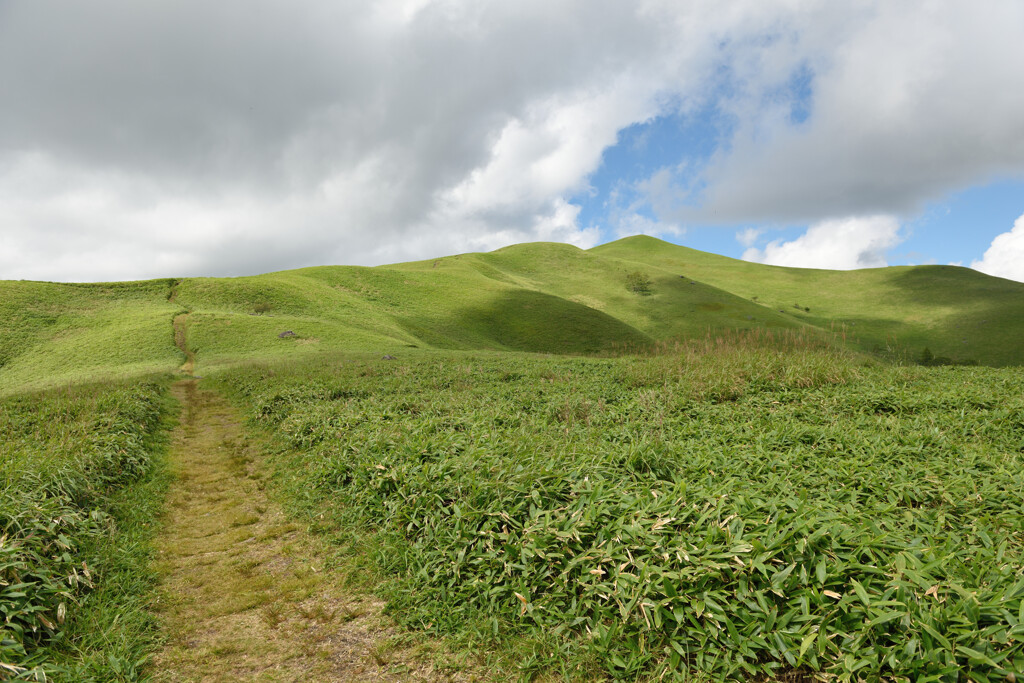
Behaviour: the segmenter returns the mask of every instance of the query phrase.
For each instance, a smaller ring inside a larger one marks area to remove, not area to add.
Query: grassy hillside
[[[146,535],[161,482],[138,483],[149,467],[164,383],[144,380],[192,367],[274,431],[278,493],[348,552],[354,573],[367,570],[396,615],[415,629],[455,635],[457,642],[525,675],[580,680],[742,676],[791,680],[798,670],[862,679],[936,680],[963,672],[981,681],[1024,669],[1020,372],[985,368],[904,368],[866,362],[856,349],[913,359],[927,345],[935,355],[996,365],[1024,364],[1024,285],[946,266],[845,272],[779,268],[750,264],[638,236],[593,249],[541,243],[376,268],[325,266],[247,277],[93,284],[0,282],[0,608],[0,664],[52,672],[55,680],[133,680],[148,644]],[[102,570],[82,583],[86,566]]]
[[[755,329],[836,331],[857,349],[916,359],[927,346],[935,356],[992,365],[1024,364],[1024,285],[962,268],[931,266],[839,271],[771,267],[708,254],[647,237],[632,237],[586,251],[565,244],[539,243],[517,245],[492,252],[372,268],[327,266],[236,278],[205,278],[83,285],[0,281],[0,394],[87,379],[132,376],[177,369],[186,356],[175,344],[170,320],[184,311],[179,341],[195,354],[200,371],[251,360],[309,356],[330,349],[392,354],[412,348],[580,353],[612,353],[662,340],[701,337],[712,331]],[[634,292],[627,279],[630,273],[640,273],[650,286]]]
[[[207,368],[245,358],[299,356],[334,347],[391,354],[407,348],[480,349],[574,353],[606,352],[659,340],[704,336],[709,331],[753,329],[817,329],[836,333],[860,350],[917,359],[926,346],[938,357],[998,366],[1024,363],[1024,285],[962,268],[933,266],[837,271],[770,267],[708,254],[645,237],[632,237],[587,251],[563,244],[539,243],[518,245],[483,254],[469,254],[376,268],[318,267],[245,278],[183,280],[177,301],[194,312],[189,340]],[[626,275],[639,271],[651,280],[648,293],[631,292]],[[295,331],[295,337],[277,338],[285,330]]]
[[[765,310],[726,291],[667,272],[660,272],[638,265],[607,258],[563,244],[535,243],[512,246],[486,254],[476,254],[435,261],[439,268],[451,267],[448,262],[455,260],[464,261],[463,266],[479,275],[525,289],[545,292],[576,304],[600,311],[625,323],[646,337],[654,339],[702,334],[709,328],[742,328],[758,326],[793,327],[795,323],[784,316]],[[631,291],[627,284],[627,274],[638,270],[646,271],[651,278],[650,292],[641,294]],[[425,262],[395,266],[402,270],[423,269]]]
[[[131,377],[170,370],[181,364],[184,356],[175,348],[169,322],[179,307],[169,301],[173,280],[154,280],[121,283],[73,284],[15,281],[0,281],[0,396],[14,390],[81,382],[85,380]]]
[[[907,352],[915,359],[926,345],[935,355],[958,360],[972,359],[987,365],[1020,365],[1024,359],[1024,284],[953,266],[920,266],[838,271],[774,267],[727,258],[671,244],[649,237],[633,237],[597,247],[591,253],[635,266],[681,274],[733,294],[797,322],[826,328],[835,323],[844,326],[850,341],[867,351],[890,349]]]
[[[426,261],[373,268],[349,267],[319,267],[234,279],[185,279],[178,288],[176,301],[190,311],[188,343],[204,368],[245,360],[308,355],[327,349],[390,353],[415,348],[582,353],[607,352],[648,344],[659,339],[704,335],[708,329],[799,328],[803,323],[706,284],[652,269],[649,293],[631,292],[625,277],[637,265],[606,258],[563,244],[537,243],[513,246],[486,254],[467,254]],[[295,336],[277,337],[288,330]]]

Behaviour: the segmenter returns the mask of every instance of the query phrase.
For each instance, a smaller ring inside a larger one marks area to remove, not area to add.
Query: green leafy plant
[[[756,344],[748,338],[711,337],[698,345],[667,348],[647,357],[588,359],[430,355],[397,363],[324,363],[238,370],[220,379],[275,436],[280,485],[322,531],[381,574],[379,589],[396,617],[414,627],[503,642],[527,676],[548,671],[589,671],[591,678],[698,677],[725,679],[783,678],[799,671],[847,680],[996,679],[1024,669],[1024,512],[1019,503],[1024,382],[1016,371],[951,368],[940,374],[911,368],[861,368],[810,337]]]
[[[133,526],[111,509],[111,502],[126,484],[136,481],[152,467],[148,439],[158,426],[163,408],[161,385],[147,383],[136,386],[97,386],[60,393],[38,394],[0,400],[0,533],[0,680],[8,676],[45,680],[47,675],[62,680],[93,680],[87,660],[96,655],[106,673],[98,676],[109,681],[108,663],[124,655],[115,648],[103,650],[110,639],[110,627],[123,634],[138,624],[145,632],[149,619],[127,608],[135,596],[121,595],[127,602],[116,606],[115,622],[105,630],[98,625],[106,618],[97,612],[109,597],[91,600],[97,588],[106,589],[104,578],[128,566],[137,571],[145,566],[146,557],[137,557],[138,540],[117,544]],[[142,655],[146,638],[137,637],[130,657],[117,666],[123,668]],[[146,508],[139,491],[132,504],[135,511]],[[132,585],[133,579],[118,576],[116,585]],[[132,566],[129,558],[136,558],[141,566]]]

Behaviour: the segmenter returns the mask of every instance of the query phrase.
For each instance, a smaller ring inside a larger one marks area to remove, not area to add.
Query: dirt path
[[[170,492],[164,530],[158,540],[158,570],[163,578],[159,607],[169,641],[150,666],[155,681],[478,681],[470,672],[438,663],[444,659],[429,642],[414,643],[387,624],[379,602],[371,597],[347,594],[341,587],[343,576],[323,568],[316,540],[288,521],[266,494],[259,470],[254,464],[255,447],[247,442],[235,411],[220,395],[200,388],[196,379],[176,383],[172,391],[183,407],[182,420],[173,435],[172,462],[180,477]]]
[[[175,345],[185,356],[185,361],[179,369],[184,374],[192,375],[194,371],[195,353],[188,348],[187,339],[187,332],[189,321],[189,313],[187,308],[186,311],[175,316],[172,321],[173,335]],[[182,280],[177,280],[171,285],[168,296],[168,303],[175,303],[177,300],[178,289],[181,284]]]
[[[186,359],[182,366],[179,368],[181,372],[191,375],[194,369],[194,352],[188,349],[187,340],[187,330],[189,317],[189,313],[183,313],[176,316],[173,320],[173,328],[175,345],[185,354]]]

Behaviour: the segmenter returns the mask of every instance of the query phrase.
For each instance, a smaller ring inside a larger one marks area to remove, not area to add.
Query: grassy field
[[[829,271],[770,267],[707,254],[644,237],[634,237],[586,251],[568,245],[542,243],[518,245],[485,254],[470,254],[376,268],[329,266],[234,279],[186,279],[179,285],[177,302],[193,313],[191,342],[208,369],[234,364],[241,360],[309,357],[333,348],[390,353],[409,348],[585,353],[613,353],[621,347],[705,336],[710,331],[809,329],[843,335],[850,347],[890,358],[915,361],[926,347],[938,358],[996,366],[1024,364],[1024,285],[963,268],[930,266],[850,271]],[[627,276],[638,271],[651,281],[646,292],[631,291]],[[288,330],[296,334],[282,339],[277,335]]]
[[[0,564],[0,681],[9,677],[34,680],[105,681],[135,680],[153,640],[153,622],[146,603],[152,580],[145,541],[161,504],[161,493],[165,478],[155,455],[160,452],[157,435],[165,405],[163,384],[148,383],[104,384],[0,399]]]
[[[847,680],[997,680],[1024,669],[1024,380],[1017,371],[973,368],[924,369],[881,367],[795,335],[736,336],[678,346],[652,357],[593,359],[483,353],[411,353],[392,361],[353,356],[326,356],[314,361],[239,369],[216,378],[278,442],[277,476],[294,508],[374,575],[395,616],[417,629],[453,635],[522,675],[574,680],[777,676],[817,672]]]
[[[154,621],[145,608],[153,583],[147,540],[164,483],[156,435],[169,377],[185,368],[231,396],[276,443],[277,491],[296,513],[335,542],[410,628],[449,635],[502,673],[572,680],[722,679],[818,673],[841,680],[1007,680],[1007,672],[1024,673],[1024,481],[1024,379],[1016,367],[1024,363],[1024,285],[955,267],[935,266],[838,272],[753,265],[638,236],[592,249],[541,243],[377,268],[327,266],[246,277],[89,284],[0,282],[0,674],[81,681],[136,680],[152,642]],[[940,364],[977,363],[991,367],[914,367],[926,347]]]

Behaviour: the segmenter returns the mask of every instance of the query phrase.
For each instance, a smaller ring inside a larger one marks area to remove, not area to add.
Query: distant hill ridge
[[[81,285],[0,280],[0,392],[106,376],[164,371],[179,367],[185,356],[176,345],[170,322],[177,317],[199,368],[337,349],[385,353],[411,347],[564,353],[606,352],[661,340],[704,335],[713,331],[760,328],[841,330],[850,346],[866,351],[888,351],[916,358],[927,348],[934,357],[999,366],[1024,364],[1024,284],[953,266],[895,267],[849,271],[784,268],[739,261],[638,235],[586,250],[559,243],[527,243],[501,249],[381,267],[323,266],[237,278],[195,278]],[[287,329],[296,335],[278,338]]]

